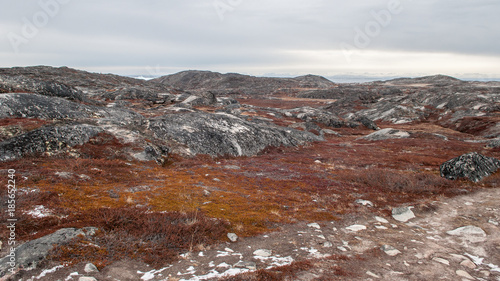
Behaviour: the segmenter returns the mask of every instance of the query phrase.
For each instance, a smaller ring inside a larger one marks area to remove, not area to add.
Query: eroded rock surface
[[[303,144],[313,141],[321,141],[322,138],[311,133],[300,131],[294,129],[275,126],[268,124],[254,123],[232,115],[223,113],[213,114],[202,112],[196,112],[194,113],[168,115],[152,119],[148,121],[148,129],[154,132],[155,136],[162,139],[166,138],[188,147],[183,151],[189,154],[208,154],[214,156],[228,155],[237,156],[250,156],[258,153],[268,147],[272,146],[276,147],[283,146],[295,146]]]

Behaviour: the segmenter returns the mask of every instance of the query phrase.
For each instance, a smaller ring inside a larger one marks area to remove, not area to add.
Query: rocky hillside
[[[275,93],[279,91],[301,89],[326,89],[334,87],[335,84],[323,77],[311,75],[302,76],[294,78],[275,78],[257,77],[233,73],[223,74],[215,72],[205,71],[184,71],[175,74],[166,76],[151,80],[152,82],[170,86],[181,89],[192,91],[211,91],[218,94],[234,94],[265,95]]]
[[[418,272],[423,279],[433,279],[439,263],[445,265],[446,278],[474,278],[478,280],[500,279],[498,249],[498,204],[486,197],[500,182],[500,82],[468,82],[441,75],[357,84],[336,84],[318,76],[310,75],[293,78],[269,78],[201,71],[186,71],[148,81],[72,69],[38,66],[0,69],[0,169],[4,178],[1,193],[2,201],[15,200],[15,207],[0,215],[1,222],[16,218],[15,229],[5,227],[0,230],[0,237],[14,237],[18,251],[11,266],[9,240],[2,238],[0,246],[0,278],[16,280],[95,280],[253,280],[423,280],[411,277]],[[461,244],[448,232],[468,226],[487,246]],[[470,202],[479,207],[464,213],[468,217],[452,219],[445,214],[462,212],[460,202]],[[418,218],[415,225],[397,220],[410,214],[412,205]],[[396,259],[404,256],[405,263]]]

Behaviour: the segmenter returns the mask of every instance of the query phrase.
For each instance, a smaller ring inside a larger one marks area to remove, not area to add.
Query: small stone
[[[81,277],[77,280],[82,281],[97,281],[97,279],[93,277]]]
[[[450,262],[447,260],[442,258],[436,257],[431,260],[444,264],[448,266],[450,265]]]
[[[227,252],[232,253],[234,253],[234,250],[231,249],[226,247],[224,250]]]
[[[375,216],[375,220],[378,222],[387,224],[390,222],[386,219],[378,216]]]
[[[371,272],[372,271],[367,271],[366,274],[371,277],[380,279],[381,277],[377,275],[376,274]]]
[[[256,256],[265,257],[270,257],[272,255],[272,251],[270,250],[264,249],[260,249],[255,251],[252,253]]]
[[[414,218],[415,218],[415,214],[410,209],[414,207],[403,207],[399,208],[394,208],[392,211],[392,215],[395,220],[402,222],[406,222]]]
[[[388,245],[383,245],[381,248],[382,252],[383,250],[387,255],[392,256],[397,256],[397,255],[401,254],[401,252],[392,246]]]
[[[346,229],[353,232],[357,232],[362,230],[366,230],[367,228],[366,226],[362,225],[352,225],[346,228]]]
[[[373,207],[375,205],[370,201],[361,199],[357,199],[355,202],[355,203],[365,206],[369,207]]]
[[[457,270],[456,273],[459,276],[467,279],[474,280],[474,277],[473,277],[468,273],[465,271],[461,270]]]
[[[384,226],[377,225],[374,227],[380,230],[387,230],[388,228]]]
[[[87,263],[85,266],[84,270],[86,273],[90,273],[99,272],[99,271],[95,265],[91,263]]]
[[[347,252],[348,251],[345,247],[341,246],[340,246],[336,248],[343,252]]]
[[[255,262],[244,261],[240,261],[233,266],[236,268],[245,268],[251,270],[256,270],[257,268],[257,266]]]
[[[320,225],[317,223],[311,223],[306,226],[313,228],[320,229],[321,229]]]
[[[238,238],[238,236],[234,233],[228,233],[227,236],[232,243],[237,242]]]
[[[499,226],[499,222],[492,219],[491,219],[487,222],[496,226]]]
[[[333,247],[333,244],[330,242],[325,242],[323,245],[324,248],[329,248]]]
[[[483,276],[487,278],[490,277],[491,273],[489,271],[483,270],[485,271],[480,271],[480,272]]]
[[[459,264],[470,269],[474,269],[478,266],[477,265],[468,259],[467,259],[463,261]]]

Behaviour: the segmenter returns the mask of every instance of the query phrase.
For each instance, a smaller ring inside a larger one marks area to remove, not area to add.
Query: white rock
[[[470,269],[474,269],[478,266],[477,265],[473,263],[473,262],[468,259],[464,260],[459,264]]]
[[[356,203],[364,206],[373,207],[374,205],[371,201],[360,199],[358,199],[354,202]]]
[[[447,260],[442,258],[436,257],[431,260],[444,264],[449,266],[450,264],[451,263]]]
[[[469,236],[467,235],[481,236],[485,237],[487,235],[486,234],[483,229],[480,228],[475,226],[464,226],[451,231],[448,231],[447,234],[454,236]]]
[[[406,222],[414,218],[415,218],[415,214],[410,209],[414,207],[403,207],[399,208],[394,208],[392,211],[392,215],[395,220],[402,222]]]
[[[265,257],[270,257],[272,255],[272,251],[270,250],[264,249],[260,249],[255,251],[252,253],[256,256]]]
[[[375,220],[378,222],[387,224],[390,222],[386,219],[378,216],[375,216]]]
[[[306,226],[313,228],[320,229],[321,229],[321,226],[317,223],[311,223]]]
[[[85,266],[84,271],[87,273],[99,272],[99,271],[95,265],[91,263],[87,263]]]
[[[81,277],[77,280],[82,281],[97,281],[97,279],[93,277]]]
[[[469,241],[473,243],[481,242],[485,241],[487,235],[486,234],[484,230],[478,227],[469,225],[471,226],[466,226],[458,228],[454,230],[446,232],[449,235],[461,237],[464,239]]]
[[[474,280],[475,278],[470,275],[470,274],[465,271],[461,270],[457,270],[456,273],[459,276],[467,279]]]
[[[369,271],[367,271],[366,274],[371,277],[380,279],[381,277]]]
[[[374,227],[380,230],[387,230],[388,228],[384,226],[378,225],[377,225]]]
[[[238,236],[234,233],[228,233],[227,236],[231,242],[237,242],[238,238]]]
[[[333,247],[333,244],[330,242],[325,242],[323,245],[324,248],[329,248]]]
[[[366,226],[362,225],[352,225],[346,228],[346,229],[353,232],[357,232],[362,230],[366,230],[367,228]]]
[[[381,248],[382,252],[383,250],[387,255],[392,256],[397,256],[397,255],[401,254],[401,252],[392,246],[388,245],[383,245]]]

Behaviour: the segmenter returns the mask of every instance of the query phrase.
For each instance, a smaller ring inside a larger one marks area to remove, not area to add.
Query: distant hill
[[[415,78],[399,78],[391,80],[385,81],[394,84],[402,85],[403,84],[413,84],[417,83],[430,84],[453,84],[465,82],[459,79],[450,76],[444,75],[435,75],[431,76],[427,76]]]
[[[334,87],[336,84],[325,78],[320,76],[310,75],[301,76],[294,78],[280,78],[258,77],[233,73],[222,74],[217,72],[189,70],[161,77],[151,80],[152,83],[158,83],[181,89],[194,91],[199,90],[212,90],[218,92],[231,93],[229,92],[250,93],[263,94],[275,91],[281,89],[301,89],[305,88],[316,89],[326,89]]]

